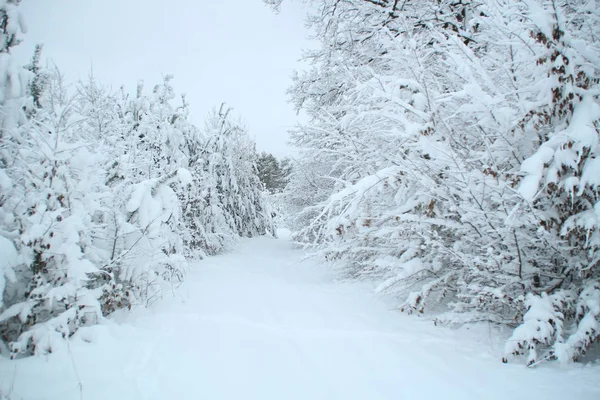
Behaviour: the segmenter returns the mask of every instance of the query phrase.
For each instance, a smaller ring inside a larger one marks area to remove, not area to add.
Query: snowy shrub
[[[544,293],[540,296],[529,294],[525,303],[527,310],[523,319],[523,324],[516,328],[505,346],[505,357],[511,354],[518,356],[527,353],[527,361],[528,365],[547,359],[557,359],[563,362],[570,362],[585,354],[587,350],[600,336],[600,284],[596,282],[591,282],[583,288],[578,296],[565,291],[558,291],[549,296]],[[540,360],[539,350],[546,350]]]
[[[527,353],[527,364],[530,365],[538,361],[538,354],[539,350],[546,350],[552,347],[556,342],[562,342],[564,334],[564,330],[567,316],[565,314],[569,308],[572,298],[567,294],[560,292],[550,296],[544,293],[540,296],[532,294],[528,294],[525,304],[527,311],[523,318],[523,324],[515,329],[511,337],[507,342],[505,348],[505,353],[510,354],[519,355]],[[549,357],[553,352],[549,352],[545,357]]]
[[[560,361],[567,362],[575,360],[580,356],[585,355],[587,349],[596,341],[600,338],[600,283],[596,281],[590,283],[582,290],[576,303],[575,326],[574,330],[564,342],[556,343],[554,353],[555,357]]]

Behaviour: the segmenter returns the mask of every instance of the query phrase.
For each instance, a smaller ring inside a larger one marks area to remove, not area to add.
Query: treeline
[[[600,69],[600,10],[594,0],[431,0],[415,1],[369,0],[312,0],[307,21],[321,46],[305,54],[312,67],[296,75],[290,93],[294,105],[308,114],[310,122],[292,132],[293,141],[300,154],[285,193],[299,242],[320,250],[325,257],[342,265],[350,276],[380,281],[379,291],[398,295],[402,300],[398,308],[409,313],[432,313],[438,322],[453,324],[485,322],[515,329],[505,348],[505,362],[512,355],[525,355],[528,365],[551,359],[570,361],[582,357],[600,334]],[[277,8],[282,0],[265,0]]]
[[[88,80],[68,87],[59,70],[41,66],[41,48],[37,48],[31,63],[23,67],[15,61],[9,50],[21,41],[22,27],[18,13],[18,0],[0,2],[0,251],[0,353],[13,355],[51,352],[58,343],[74,334],[80,326],[94,324],[118,309],[151,304],[184,279],[189,262],[227,249],[240,237],[274,233],[270,207],[263,195],[263,187],[257,175],[255,146],[242,125],[225,106],[215,109],[200,129],[188,121],[189,108],[184,96],[177,100],[168,75],[150,90],[139,84],[135,93],[108,90],[90,76]]]

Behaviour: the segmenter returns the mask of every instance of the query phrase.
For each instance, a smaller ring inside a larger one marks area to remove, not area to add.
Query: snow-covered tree
[[[600,30],[600,15],[594,1],[540,1],[535,4],[524,5],[520,11],[527,19],[526,29],[536,50],[536,78],[531,86],[534,102],[527,104],[528,112],[519,122],[517,129],[531,137],[535,151],[521,164],[522,176],[517,188],[523,199],[522,208],[536,226],[538,235],[546,240],[537,248],[536,257],[526,267],[532,283],[523,324],[517,329],[506,347],[506,353],[528,353],[528,364],[538,361],[538,350],[547,350],[546,358],[555,358],[568,362],[580,357],[600,335],[600,225],[599,221],[600,191],[599,137],[600,133],[600,70],[598,63],[600,51],[594,44]]]
[[[26,262],[23,255],[23,250],[20,246],[21,222],[22,200],[25,193],[25,185],[22,177],[23,165],[19,152],[20,146],[27,142],[27,122],[23,107],[28,105],[26,94],[29,77],[25,70],[20,69],[10,50],[20,42],[24,27],[18,9],[19,1],[4,1],[0,5],[0,197],[0,251],[3,255],[0,264],[0,338],[3,345],[0,351],[6,351],[3,344],[12,337],[11,333],[15,328],[4,322],[10,318],[5,315],[5,310],[22,297],[25,290],[17,281],[17,277],[25,270],[24,266]]]
[[[88,279],[99,272],[93,261],[99,256],[89,233],[94,231],[94,221],[88,216],[100,207],[100,200],[104,194],[96,174],[95,164],[97,156],[91,143],[86,143],[80,135],[81,120],[74,110],[73,99],[67,94],[60,75],[56,73],[49,78],[45,87],[37,86],[37,102],[31,102],[33,112],[28,112],[29,120],[23,125],[20,140],[12,143],[18,147],[8,172],[18,173],[19,179],[14,181],[11,188],[14,201],[13,218],[17,221],[19,234],[13,238],[13,246],[19,250],[18,268],[10,285],[4,291],[5,307],[0,316],[3,343],[10,342],[12,353],[51,352],[57,341],[69,336],[80,326],[97,321],[101,314],[98,294],[88,287]]]
[[[262,185],[259,179],[256,164],[256,155],[255,144],[250,140],[246,130],[231,114],[231,110],[223,105],[217,110],[213,110],[206,121],[205,129],[207,160],[207,169],[210,174],[216,177],[216,185],[217,195],[223,208],[227,214],[229,227],[237,235],[247,237],[269,233],[274,233],[269,209],[262,193]]]

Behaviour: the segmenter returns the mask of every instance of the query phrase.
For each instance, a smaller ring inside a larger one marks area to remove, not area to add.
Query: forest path
[[[0,362],[1,386],[6,393],[12,385],[12,399],[44,399],[179,399],[259,399],[263,400],[306,399],[508,399],[600,399],[599,366],[571,366],[564,368],[551,363],[530,370],[517,363],[504,365],[499,362],[499,346],[493,342],[493,334],[436,328],[429,320],[401,315],[379,297],[374,297],[369,284],[337,282],[325,266],[301,261],[303,253],[293,248],[289,240],[262,237],[242,241],[238,249],[230,253],[208,259],[192,267],[186,282],[176,291],[174,297],[162,300],[151,307],[117,315],[114,322],[80,330],[66,351],[44,357],[33,357],[10,363]],[[468,342],[468,335],[481,339]]]

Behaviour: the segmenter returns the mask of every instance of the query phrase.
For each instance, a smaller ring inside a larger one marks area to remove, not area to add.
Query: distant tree
[[[35,107],[40,108],[42,107],[41,100],[46,83],[49,78],[48,73],[41,65],[41,60],[43,45],[39,44],[35,46],[33,57],[30,64],[24,67],[33,74],[33,78],[29,80],[28,89],[28,95],[31,96]]]
[[[259,178],[263,184],[266,190],[267,190],[271,193],[281,192],[285,187],[288,181],[288,177],[290,172],[290,163],[289,159],[278,160],[274,155],[266,152],[263,152],[258,155],[256,163]]]
[[[262,194],[262,185],[257,174],[255,145],[249,138],[246,130],[241,123],[232,116],[231,109],[222,104],[219,109],[214,109],[206,121],[205,130],[208,172],[216,178],[216,189],[222,206],[228,216],[228,223],[235,234],[248,237],[259,234],[274,233],[274,229],[267,203]]]

